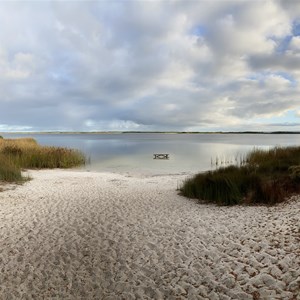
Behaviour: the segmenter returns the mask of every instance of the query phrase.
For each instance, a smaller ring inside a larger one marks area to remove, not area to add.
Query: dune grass
[[[55,168],[70,168],[78,166],[85,163],[85,156],[79,151],[71,149],[58,147],[48,147],[39,145],[33,138],[9,139],[1,139],[0,141],[0,180],[11,182],[24,180],[21,174],[21,169],[32,169]]]
[[[216,170],[198,174],[191,178],[186,180],[180,189],[182,195],[191,198],[195,198],[222,205],[247,204],[275,204],[283,201],[289,196],[300,191],[300,147],[287,147],[285,148],[277,147],[266,151],[257,149],[250,152],[246,157],[246,165],[223,167]]]

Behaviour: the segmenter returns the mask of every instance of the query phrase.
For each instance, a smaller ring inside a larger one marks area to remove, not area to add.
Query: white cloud
[[[57,129],[61,128],[99,130],[106,128],[178,129],[193,128],[238,128],[245,122],[250,122],[262,116],[272,117],[295,107],[299,100],[300,61],[299,56],[300,42],[297,36],[292,37],[287,49],[280,54],[277,49],[283,41],[292,34],[292,27],[295,21],[297,5],[291,2],[273,1],[138,1],[60,2],[0,2],[0,17],[2,24],[0,31],[1,48],[0,53],[0,121],[7,126],[21,126],[33,128]]]
[[[290,43],[290,47],[288,48],[293,52],[291,53],[295,53],[299,55],[300,53],[300,36],[295,36],[291,39]]]
[[[266,77],[264,82],[267,89],[273,91],[285,91],[290,89],[291,83],[289,80],[278,75],[271,74],[271,75]]]
[[[11,80],[25,79],[29,77],[32,73],[34,70],[35,65],[33,56],[30,54],[19,52],[21,53],[17,53],[10,59],[5,51],[0,49],[0,78],[5,79],[13,79]]]

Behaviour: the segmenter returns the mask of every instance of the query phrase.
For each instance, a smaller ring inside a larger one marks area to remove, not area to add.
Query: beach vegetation
[[[0,139],[0,180],[9,182],[22,180],[21,171],[23,169],[32,169],[55,168],[70,168],[85,164],[85,156],[80,151],[67,148],[57,147],[41,146],[32,138],[21,138],[19,139]]]
[[[244,159],[245,163],[237,165],[231,165],[226,167],[222,167],[203,173],[198,174],[184,182],[180,189],[181,194],[187,197],[194,198],[222,205],[247,204],[267,204],[272,205],[284,201],[287,197],[300,192],[300,147],[277,147],[267,150],[255,149],[246,155]]]
[[[0,154],[0,181],[13,182],[18,182],[23,180],[23,178],[21,174],[21,169],[14,164],[14,163],[2,154]]]

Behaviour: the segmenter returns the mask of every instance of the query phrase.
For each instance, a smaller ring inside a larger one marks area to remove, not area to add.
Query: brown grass
[[[0,139],[0,180],[5,181],[18,181],[23,178],[20,176],[22,168],[30,169],[31,168],[37,169],[48,168],[70,168],[78,166],[85,163],[85,157],[81,152],[73,149],[58,147],[47,147],[39,145],[33,138],[22,138],[20,139]]]

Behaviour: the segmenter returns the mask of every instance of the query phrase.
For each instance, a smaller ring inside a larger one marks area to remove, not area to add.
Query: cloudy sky
[[[78,131],[135,130],[225,131],[230,130],[300,130],[300,0],[233,0],[134,0],[80,1],[7,1],[0,0],[0,131],[19,131],[70,130]]]

